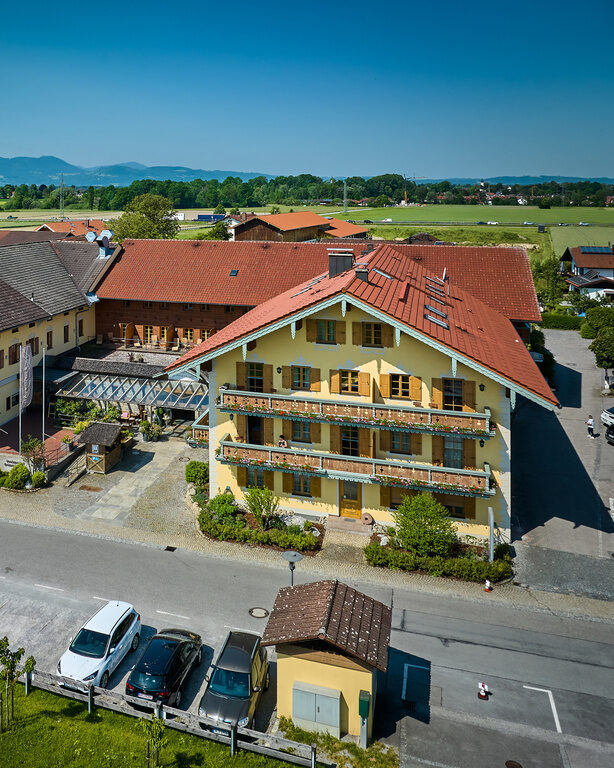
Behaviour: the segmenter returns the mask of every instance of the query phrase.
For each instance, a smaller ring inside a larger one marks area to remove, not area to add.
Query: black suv
[[[269,665],[266,650],[260,646],[260,636],[251,633],[231,631],[228,635],[216,662],[208,679],[209,683],[199,705],[199,715],[218,721],[222,724],[237,725],[241,727],[250,727],[260,695],[269,685]],[[216,729],[208,724],[201,723],[201,727]]]
[[[614,445],[614,425],[611,425],[606,428],[605,434],[605,438],[608,443],[612,445]]]
[[[126,682],[126,694],[135,697],[179,706],[181,699],[181,688],[193,666],[201,664],[202,658],[202,650],[201,637],[197,634],[181,629],[164,629],[151,638],[145,651]]]

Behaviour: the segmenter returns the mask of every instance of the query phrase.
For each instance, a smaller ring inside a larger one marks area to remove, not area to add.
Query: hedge
[[[614,327],[614,308],[606,307],[593,307],[586,311],[586,321],[594,328],[597,333],[604,327]]]
[[[543,313],[542,318],[541,327],[549,329],[572,330],[579,330],[584,320],[578,316],[565,314],[551,313]]]
[[[19,490],[24,489],[26,484],[30,479],[30,472],[24,463],[20,463],[11,468],[11,469],[7,476],[3,478],[4,482],[3,483],[6,488]]]
[[[580,331],[582,339],[593,339],[597,337],[597,332],[588,322],[584,322],[581,326]]]
[[[234,541],[264,546],[268,545],[277,546],[284,549],[290,549],[298,551],[311,551],[317,549],[319,545],[318,539],[311,533],[306,532],[296,533],[288,530],[270,529],[265,531],[246,527],[239,527],[230,522],[217,521],[212,513],[204,509],[199,516],[199,523],[201,531],[212,538],[224,541]]]
[[[191,460],[186,466],[185,473],[186,482],[190,483],[194,483],[196,487],[201,488],[207,484],[209,480],[209,468],[207,463],[200,461]]]
[[[467,581],[483,582],[487,579],[493,582],[501,581],[512,576],[513,572],[510,560],[496,560],[492,563],[485,561],[477,561],[466,558],[449,558],[420,556],[408,551],[387,547],[383,547],[377,543],[371,543],[364,550],[365,556],[368,563],[373,566],[406,571],[422,571],[435,576],[448,576]]]

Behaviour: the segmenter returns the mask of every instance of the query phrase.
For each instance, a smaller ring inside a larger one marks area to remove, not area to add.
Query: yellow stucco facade
[[[47,356],[58,355],[92,340],[95,336],[95,319],[93,307],[86,306],[28,324],[0,332],[0,359],[3,363],[0,367],[0,426],[18,416],[19,370],[19,346],[28,344],[32,347],[34,367],[41,362],[44,347]]]
[[[288,324],[247,344],[213,358],[209,374],[210,400],[210,487],[212,496],[228,487],[240,500],[245,485],[255,482],[253,460],[262,453],[241,448],[243,444],[253,445],[254,433],[260,445],[275,447],[283,434],[290,452],[280,457],[291,463],[299,460],[332,467],[311,480],[311,495],[295,485],[292,472],[279,470],[280,454],[268,454],[275,462],[263,465],[266,483],[280,497],[282,509],[312,516],[370,514],[378,523],[392,523],[391,512],[406,492],[436,489],[429,484],[434,479],[446,488],[435,495],[448,506],[461,535],[488,535],[488,507],[494,509],[494,519],[505,539],[510,535],[510,426],[511,398],[504,384],[465,365],[419,339],[385,325],[355,306],[344,309],[339,303],[298,322],[293,330]],[[260,392],[293,398],[288,408],[330,408],[333,402],[371,409],[375,406],[395,408],[402,418],[461,425],[461,433],[445,433],[426,425],[402,431],[387,430],[379,424],[358,424],[360,446],[350,454],[356,458],[353,464],[341,461],[355,436],[345,427],[320,418],[310,423],[310,441],[296,440],[292,420],[276,413],[257,424],[258,410],[228,412],[226,390],[250,390],[255,382],[237,379],[262,366],[264,374]],[[313,331],[319,321],[335,324],[335,342],[321,343]],[[310,368],[309,388],[295,389],[294,368]],[[375,346],[366,345],[363,326],[370,325],[368,335],[373,333],[373,322],[380,325]],[[402,477],[422,478],[418,486],[404,487]],[[478,424],[477,436],[462,430]],[[448,390],[459,393],[453,403],[446,394]],[[371,468],[383,477],[376,483]],[[394,393],[394,386],[410,388]],[[396,480],[387,484],[390,475]]]

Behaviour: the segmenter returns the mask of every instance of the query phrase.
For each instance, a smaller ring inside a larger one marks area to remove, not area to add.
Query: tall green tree
[[[173,239],[179,231],[179,224],[175,217],[175,212],[172,202],[168,199],[160,195],[150,194],[144,194],[136,197],[125,206],[123,215],[116,220],[113,227],[116,240],[120,242],[127,238],[144,239]]]
[[[457,540],[454,524],[449,517],[447,509],[435,499],[432,493],[423,492],[410,497],[406,496],[392,515],[397,527],[397,535],[399,542],[403,548],[414,551],[419,555],[429,556],[433,555],[446,556],[450,554]]]

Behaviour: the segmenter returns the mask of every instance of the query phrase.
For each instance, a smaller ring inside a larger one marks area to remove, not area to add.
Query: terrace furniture
[[[176,344],[174,344],[171,348],[173,352],[178,351],[179,351],[180,347],[179,341],[177,339]]]
[[[141,346],[140,340],[138,336],[134,336],[133,339],[133,346],[138,348],[142,347]]]

